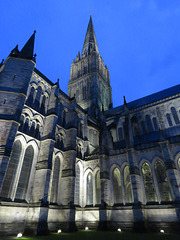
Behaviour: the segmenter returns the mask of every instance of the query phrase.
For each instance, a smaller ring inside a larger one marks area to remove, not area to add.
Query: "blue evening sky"
[[[67,86],[69,78],[71,62],[82,49],[90,14],[92,14],[96,37],[100,53],[105,63],[109,67],[113,99],[113,105],[116,106],[123,104],[123,94],[128,102],[170,87],[180,83],[180,0],[22,0],[0,0],[0,37],[0,58],[6,58],[12,49],[19,43],[19,49],[21,49],[35,29],[36,30],[35,49],[37,56],[37,63],[36,67],[54,83],[60,77],[60,87],[67,94]]]

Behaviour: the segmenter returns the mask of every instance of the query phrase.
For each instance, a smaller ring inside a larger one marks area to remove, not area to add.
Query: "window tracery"
[[[157,197],[155,188],[152,175],[151,169],[148,163],[146,161],[144,164],[143,162],[142,169],[143,179],[145,191],[147,202],[150,202],[157,201]]]

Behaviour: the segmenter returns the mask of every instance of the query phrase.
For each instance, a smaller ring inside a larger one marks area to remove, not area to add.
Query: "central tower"
[[[79,52],[77,56],[73,61],[71,67],[70,75],[70,79],[68,85],[68,95],[71,97],[76,97],[76,101],[83,109],[87,110],[88,114],[96,118],[98,117],[101,111],[105,111],[112,107],[112,97],[110,83],[109,73],[108,69],[99,53],[98,47],[96,39],[93,25],[92,20],[92,15],[90,18],[86,34],[81,56]]]

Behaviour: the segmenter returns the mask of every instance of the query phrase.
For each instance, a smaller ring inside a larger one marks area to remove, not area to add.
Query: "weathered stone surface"
[[[60,229],[64,231],[72,231],[87,226],[91,229],[116,230],[120,227],[125,230],[142,231],[146,230],[159,231],[160,227],[164,229],[177,230],[180,223],[180,137],[180,110],[179,106],[180,96],[180,85],[128,103],[124,100],[124,106],[112,108],[112,101],[109,72],[107,67],[100,56],[91,19],[90,19],[82,54],[77,56],[71,65],[70,80],[68,86],[68,96],[59,87],[59,82],[53,83],[34,67],[35,62],[11,54],[0,68],[0,210],[0,234],[16,234],[20,232],[35,234],[43,234]]]

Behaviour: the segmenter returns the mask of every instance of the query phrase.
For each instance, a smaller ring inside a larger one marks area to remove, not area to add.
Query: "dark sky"
[[[36,67],[54,83],[60,77],[60,87],[67,94],[67,86],[69,78],[71,62],[82,49],[90,14],[92,14],[96,37],[100,53],[105,63],[109,67],[114,107],[123,104],[123,94],[128,102],[170,87],[179,84],[180,80],[180,0],[69,0],[0,0],[0,58],[6,58],[12,49],[19,43],[19,49],[21,49],[35,29],[36,30],[35,49],[37,56],[37,63]]]

